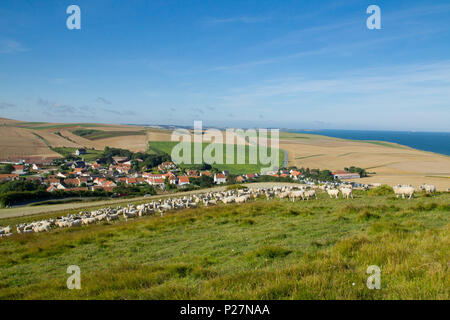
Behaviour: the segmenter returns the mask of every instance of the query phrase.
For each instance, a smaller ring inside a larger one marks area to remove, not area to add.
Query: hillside
[[[288,153],[288,165],[293,166],[337,170],[352,166],[363,168],[372,173],[370,177],[358,180],[363,183],[380,183],[392,185],[399,184],[412,184],[416,187],[424,183],[433,184],[440,190],[447,190],[450,186],[450,157],[443,155],[417,150],[404,146],[392,143],[375,141],[356,141],[333,138],[318,135],[280,132],[280,148]],[[69,148],[84,147],[97,150],[103,150],[105,146],[114,147],[145,152],[148,147],[148,142],[171,143],[171,130],[122,125],[92,124],[83,123],[64,124],[25,122],[7,119],[0,119],[0,135],[1,159],[20,158],[33,156],[44,157],[61,157],[59,153],[53,151],[48,147]],[[91,130],[91,135],[79,135],[82,131]],[[238,166],[223,169],[237,172]],[[259,170],[259,166],[245,168],[251,171]],[[279,159],[284,160],[281,154]]]
[[[132,151],[141,151],[145,152],[147,148],[147,139],[146,128],[142,127],[119,125],[94,124],[82,123],[60,123],[24,122],[7,119],[0,119],[0,146],[2,149],[0,160],[14,159],[18,159],[30,157],[60,157],[61,154],[52,150],[51,148],[86,148],[99,150],[103,150],[105,146],[129,149]],[[85,137],[75,134],[84,130],[95,130],[96,134],[92,140],[92,136]]]
[[[359,192],[354,200],[331,200],[322,193],[318,200],[291,202],[284,200],[261,200],[240,205],[236,204],[186,210],[170,213],[164,217],[152,216],[131,221],[55,230],[49,233],[20,235],[0,240],[0,299],[261,299],[449,299],[448,265],[450,194],[441,194],[436,197],[421,196],[411,201],[398,199],[390,195],[380,196]],[[66,290],[67,265],[80,265],[82,275],[81,290]],[[381,290],[369,290],[366,286],[368,265],[378,265],[381,269]],[[20,218],[2,220],[2,224],[18,222]]]
[[[424,183],[433,184],[441,190],[447,190],[450,186],[450,157],[443,155],[418,150],[389,142],[367,141],[353,141],[310,134],[282,133],[280,137],[280,148],[287,151],[289,156],[289,165],[295,165],[299,167],[304,167],[337,170],[352,166],[363,168],[368,172],[374,173],[369,178],[359,179],[353,181],[364,183],[379,183],[391,185],[402,184],[412,184],[417,187]]]

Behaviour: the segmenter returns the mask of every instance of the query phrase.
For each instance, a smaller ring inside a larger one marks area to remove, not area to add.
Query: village
[[[209,170],[183,169],[170,161],[165,161],[152,168],[143,167],[137,171],[133,165],[133,161],[143,161],[139,159],[133,160],[126,156],[113,156],[111,163],[104,163],[99,159],[89,162],[83,159],[86,149],[77,149],[74,154],[74,159],[50,159],[40,158],[18,159],[7,161],[2,161],[2,165],[10,167],[10,173],[0,173],[0,182],[16,181],[22,179],[36,182],[45,186],[47,192],[64,191],[68,192],[87,191],[103,191],[117,194],[118,186],[152,186],[154,190],[160,192],[170,190],[185,189],[194,184],[203,187],[210,187],[214,185],[249,182],[262,177],[260,173],[245,173],[238,175],[232,175],[227,171],[219,171],[213,168]],[[280,179],[309,184],[314,184],[313,179],[306,178],[303,172],[295,168],[267,172],[264,178]],[[360,174],[347,171],[337,171],[331,173],[332,177],[339,180],[359,178]],[[198,184],[201,179],[204,184]]]

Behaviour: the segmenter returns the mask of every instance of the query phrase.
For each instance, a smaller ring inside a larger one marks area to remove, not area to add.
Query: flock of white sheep
[[[332,198],[339,198],[340,192],[343,198],[353,198],[353,189],[351,185],[345,184],[329,184],[316,187],[290,186],[263,188],[254,188],[214,192],[210,192],[175,198],[169,198],[138,205],[130,204],[124,207],[120,206],[114,208],[108,207],[88,212],[80,212],[77,214],[69,214],[65,216],[28,223],[23,223],[16,226],[17,233],[29,233],[48,232],[54,228],[66,228],[92,224],[103,221],[111,222],[120,219],[121,215],[125,220],[159,213],[162,217],[166,211],[188,208],[194,208],[202,204],[205,206],[215,205],[221,202],[225,204],[232,203],[244,203],[252,199],[261,198],[270,199],[276,197],[280,199],[288,199],[294,202],[298,199],[306,200],[317,199],[317,189],[323,190]],[[415,189],[411,186],[404,186],[398,185],[393,188],[396,196],[411,199],[414,195]],[[13,234],[11,226],[0,228],[0,238],[11,236]],[[420,189],[433,194],[437,191],[434,185],[422,185]]]

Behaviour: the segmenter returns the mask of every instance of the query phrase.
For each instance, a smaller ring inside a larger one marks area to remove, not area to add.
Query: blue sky
[[[95,1],[73,0],[35,1],[5,0],[0,2],[0,116],[30,121],[159,124],[193,125],[193,120],[201,120],[208,126],[350,129],[450,131],[450,1],[343,1],[161,1]],[[376,3],[381,9],[382,30],[368,30],[366,26],[366,7]],[[81,30],[67,30],[66,25],[66,7],[75,3],[81,7]]]

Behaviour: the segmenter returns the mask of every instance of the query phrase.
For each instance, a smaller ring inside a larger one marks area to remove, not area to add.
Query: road
[[[283,151],[284,155],[284,159],[283,166],[281,167],[285,168],[288,168],[288,152],[284,150],[281,149],[279,149]]]

